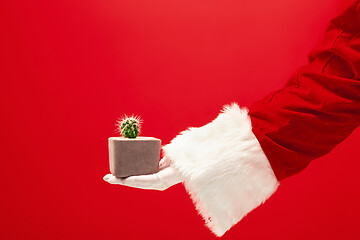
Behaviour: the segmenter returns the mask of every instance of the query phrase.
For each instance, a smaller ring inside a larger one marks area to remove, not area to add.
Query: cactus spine
[[[126,138],[136,138],[140,133],[140,129],[142,122],[142,121],[139,116],[135,116],[133,115],[129,117],[125,115],[124,117],[119,120],[118,120],[117,124],[119,133],[125,137]]]

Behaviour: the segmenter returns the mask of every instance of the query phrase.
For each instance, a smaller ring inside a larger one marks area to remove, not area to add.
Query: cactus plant
[[[129,117],[126,115],[124,115],[121,119],[117,121],[117,129],[121,135],[122,135],[126,138],[136,138],[140,133],[142,121],[139,116],[135,116],[133,115]]]
[[[111,174],[119,178],[124,178],[130,176],[152,174],[159,171],[159,161],[161,150],[161,140],[153,137],[139,136],[142,120],[137,116],[133,115],[129,117],[124,114],[124,117],[117,119],[116,124],[117,125],[116,132],[119,132],[123,136],[111,137],[108,138],[109,155],[109,165]]]

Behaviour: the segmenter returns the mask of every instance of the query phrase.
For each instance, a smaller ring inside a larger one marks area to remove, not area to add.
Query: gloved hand
[[[168,156],[164,156],[159,163],[159,170],[157,173],[144,175],[131,176],[124,178],[118,178],[110,174],[104,175],[103,179],[111,184],[118,184],[136,188],[155,190],[163,191],[172,186],[176,184],[184,181],[181,176],[181,175],[177,170],[170,166],[170,160]]]

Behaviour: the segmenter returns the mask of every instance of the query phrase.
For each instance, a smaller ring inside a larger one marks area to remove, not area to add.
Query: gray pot
[[[138,137],[133,139],[122,137],[110,137],[108,140],[109,151],[109,155],[110,171],[113,175],[119,178],[124,177],[135,175],[140,175],[156,173],[159,169],[159,165],[161,145],[161,140],[156,138],[150,137]]]

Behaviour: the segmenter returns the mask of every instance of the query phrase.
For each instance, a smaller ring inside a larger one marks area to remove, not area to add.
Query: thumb
[[[169,157],[165,155],[160,161],[159,164],[159,170],[163,169],[164,168],[169,166],[170,164],[170,159]]]

